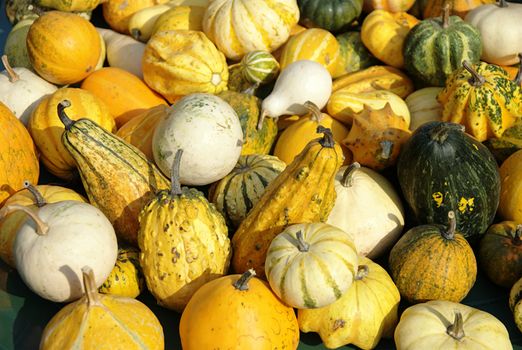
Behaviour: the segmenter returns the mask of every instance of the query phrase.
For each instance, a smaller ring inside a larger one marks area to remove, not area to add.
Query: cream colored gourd
[[[427,87],[415,91],[406,97],[405,101],[410,113],[410,123],[409,130],[413,131],[421,125],[430,121],[440,121],[442,118],[442,105],[437,101],[436,97],[443,88],[439,87]]]
[[[272,91],[262,102],[262,111],[258,127],[262,125],[262,121],[266,116],[274,118],[289,114],[296,115],[303,115],[308,113],[308,109],[304,106],[305,102],[309,101],[313,103],[321,110],[327,103],[332,91],[332,77],[326,68],[319,63],[309,60],[298,60],[288,65],[279,75]]]
[[[129,72],[135,75],[141,79],[143,79],[142,65],[142,57],[145,50],[145,44],[132,38],[130,36],[121,34],[109,29],[100,28],[96,28],[97,30],[102,36],[105,42],[107,60],[110,66],[120,68]]]
[[[65,302],[80,298],[83,293],[82,276],[81,269],[87,265],[91,266],[96,275],[96,287],[101,286],[113,269],[117,255],[117,241],[114,229],[109,221],[101,211],[92,205],[76,201],[67,200],[62,202],[50,203],[38,209],[32,209],[24,206],[14,205],[4,207],[0,213],[0,217],[11,212],[18,210],[25,212],[29,216],[19,230],[14,243],[14,256],[16,268],[22,279],[28,287],[42,298],[56,302]]]
[[[498,4],[486,4],[475,8],[468,12],[464,20],[477,28],[481,35],[482,47],[482,52],[481,59],[489,63],[508,66],[519,63],[518,53],[522,51],[522,20],[522,4],[508,2],[501,0]]]
[[[184,97],[174,104],[156,128],[153,136],[152,145],[153,154],[156,164],[165,175],[170,176],[174,157],[178,149],[184,149],[184,156],[181,162],[180,181],[182,185],[205,185],[219,180],[228,174],[237,163],[241,152],[243,140],[243,134],[238,116],[232,107],[222,99],[214,95],[205,93],[194,93]]]
[[[26,125],[34,108],[43,97],[56,91],[57,87],[43,79],[31,71],[25,68],[19,67],[12,68],[9,64],[7,56],[3,54],[2,60],[5,70],[0,73],[0,102],[3,102],[24,125]]]
[[[307,223],[290,225],[273,239],[268,249],[265,264],[265,272],[271,288],[278,297],[289,306],[300,309],[317,308],[324,307],[338,300],[351,286],[357,271],[358,257],[352,235],[333,226],[323,223]]]
[[[398,350],[441,349],[476,350],[509,350],[513,349],[508,332],[503,323],[491,314],[469,306],[449,301],[436,300],[415,305],[408,308],[403,312],[394,334],[395,344]]]
[[[327,222],[353,235],[358,254],[372,258],[379,257],[397,241],[404,226],[404,210],[399,196],[390,182],[384,177],[372,169],[361,167],[357,162],[343,167],[337,172],[335,179],[336,200]]]

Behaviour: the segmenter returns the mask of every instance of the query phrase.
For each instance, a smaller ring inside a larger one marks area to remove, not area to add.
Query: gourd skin
[[[145,280],[139,262],[139,250],[131,246],[118,248],[118,254],[115,266],[103,284],[97,289],[100,293],[116,295],[132,298],[137,298],[146,287]]]
[[[428,87],[426,88],[418,89],[406,97],[405,101],[410,112],[410,117],[411,119],[409,129],[413,131],[426,122],[439,121],[442,119],[442,111],[443,107],[437,100],[437,96],[443,89],[439,87]]]

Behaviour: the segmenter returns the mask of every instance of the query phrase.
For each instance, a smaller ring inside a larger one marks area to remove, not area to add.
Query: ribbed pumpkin
[[[362,42],[361,36],[359,31],[349,31],[338,35],[337,34],[336,38],[340,46],[340,53],[342,65],[341,68],[342,69],[341,74],[345,74],[358,71],[378,64],[379,61],[368,51]]]
[[[506,288],[511,288],[522,276],[522,225],[512,221],[504,221],[490,226],[480,242],[478,253],[478,259],[481,266],[490,280],[496,284]]]
[[[136,247],[128,246],[126,247],[120,247],[118,250],[118,254],[115,266],[110,274],[102,285],[98,289],[99,293],[115,295],[132,298],[138,297],[146,287],[145,282],[139,261],[139,251]]]
[[[345,139],[349,132],[348,128],[340,122],[326,114],[321,112],[313,103],[306,102],[305,105],[310,110],[309,114],[301,117],[295,122],[290,125],[280,133],[275,146],[273,154],[289,165],[294,159],[307,145],[311,141],[321,136],[317,132],[317,127],[320,125],[331,130],[334,139],[337,143],[341,143]],[[342,147],[343,153],[345,157],[345,163],[350,162],[352,157],[349,150],[345,147]]]
[[[57,107],[62,100],[66,99],[72,102],[72,104],[68,111],[70,118],[76,120],[83,118],[87,118],[97,123],[101,127],[110,132],[115,130],[115,122],[106,104],[90,92],[79,88],[61,88],[54,93],[42,99],[33,112],[29,120],[27,127],[37,146],[40,152],[42,162],[49,171],[60,178],[70,180],[76,175],[76,164],[73,158],[61,142],[62,134],[65,129],[57,113]]]
[[[412,228],[404,234],[390,251],[389,260],[390,273],[402,296],[410,303],[424,302],[430,300],[446,300],[459,302],[468,294],[475,282],[477,274],[477,263],[472,248],[462,234],[456,230],[456,223],[454,211],[448,213],[449,222],[447,226],[436,224],[431,224],[416,226]]]
[[[335,302],[327,306],[315,309],[298,309],[298,321],[301,332],[317,332],[326,347],[332,349],[351,344],[363,349],[372,349],[376,347],[382,337],[391,337],[398,321],[398,309],[400,298],[399,291],[384,268],[367,258],[360,258],[358,268],[352,286]]]
[[[325,223],[291,224],[273,239],[267,251],[265,267],[265,273],[271,288],[278,297],[289,306],[300,309],[320,308],[328,305],[339,299],[351,286],[355,276],[358,263],[358,257],[352,234]]]
[[[99,60],[101,49],[100,37],[92,23],[76,14],[58,11],[49,11],[40,16],[31,26],[26,39],[28,55],[34,70],[41,76],[49,82],[61,85],[79,82],[93,72]]]
[[[152,140],[155,129],[161,120],[166,117],[169,108],[163,104],[151,108],[139,113],[121,127],[115,134],[121,138],[136,147],[145,154],[145,155],[150,161],[154,161],[152,150]]]
[[[406,97],[405,101],[410,113],[410,124],[409,128],[413,131],[426,122],[435,121],[440,121],[442,117],[442,111],[443,107],[437,100],[437,96],[443,88],[439,87],[428,87],[416,90]]]
[[[464,19],[467,13],[471,10],[482,5],[487,4],[495,3],[495,0],[451,0],[451,14],[458,16],[463,19]],[[439,16],[443,7],[447,0],[425,0],[425,5],[423,11],[423,18],[435,17]]]
[[[319,126],[318,131],[324,133],[324,137],[309,142],[307,146],[279,176],[271,182],[257,203],[242,222],[232,238],[233,249],[234,253],[232,262],[234,270],[238,272],[254,268],[260,276],[264,276],[264,266],[266,258],[266,252],[272,239],[290,224],[311,222],[326,221],[335,200],[334,178],[336,173],[343,161],[342,151],[340,147],[334,140],[330,130]]]
[[[175,157],[171,178],[172,182],[172,189],[159,191],[156,195],[142,210],[139,217],[140,227],[138,235],[138,243],[140,250],[140,263],[146,280],[147,286],[161,306],[181,312],[184,308],[196,290],[211,280],[227,273],[231,256],[230,243],[224,218],[216,209],[214,205],[210,204],[201,192],[193,188],[181,187],[179,180],[179,164],[181,160],[182,150],[178,150]]]
[[[286,164],[274,156],[252,154],[240,156],[237,164],[231,172],[218,182],[213,185],[209,191],[209,200],[216,205],[217,210],[222,213],[228,224],[236,229],[256,203],[257,203],[267,187],[285,168]]]
[[[300,15],[300,22],[304,25],[310,27],[319,27],[334,33],[346,30],[360,15],[362,11],[363,0],[350,0],[346,1],[328,0],[298,0]]]
[[[243,143],[241,151],[241,155],[258,154],[268,154],[272,148],[272,146],[277,136],[278,131],[276,121],[272,118],[264,118],[262,128],[258,129],[258,123],[260,115],[260,109],[261,103],[260,99],[253,95],[231,91],[224,91],[216,95],[226,102],[234,109],[238,116],[243,134]]]
[[[196,92],[209,93],[217,93],[227,89],[228,73],[228,68],[225,57],[203,33],[199,31],[177,30],[173,31],[166,31],[158,33],[149,40],[145,49],[142,60],[144,80],[150,87],[159,93],[172,103],[181,96]]]
[[[518,222],[522,222],[522,183],[518,176],[522,170],[522,149],[514,153],[510,156],[501,164],[500,169],[501,186],[500,199],[498,210],[499,216],[505,220],[510,220]]]
[[[85,198],[74,191],[64,187],[52,185],[41,185],[35,186],[24,180],[24,185],[25,189],[20,190],[8,198],[5,202],[5,206],[12,205],[18,205],[30,207],[41,207],[48,203],[53,203],[65,200],[75,200],[83,202],[88,202]],[[12,267],[16,269],[14,258],[13,247],[17,232],[27,218],[26,214],[20,211],[16,211],[9,214],[0,220],[0,258]]]
[[[99,347],[101,343],[108,348],[119,349],[141,349],[160,350],[164,349],[164,338],[162,326],[152,311],[143,303],[131,298],[99,294],[95,285],[92,269],[86,267],[82,269],[85,289],[85,295],[80,299],[62,308],[49,322],[44,329],[39,348],[43,350],[62,349],[71,349],[77,346],[86,349]],[[110,329],[110,334],[106,333]]]
[[[32,183],[38,182],[40,172],[38,159],[34,143],[29,133],[24,125],[21,121],[17,119],[7,106],[0,102],[0,203],[0,207],[4,204],[5,200],[19,190],[23,188],[24,181],[27,180]]]
[[[412,213],[419,223],[440,223],[446,221],[447,213],[451,210],[455,211],[457,222],[457,229],[468,238],[479,235],[485,232],[494,219],[499,201],[500,191],[500,179],[498,167],[493,157],[486,147],[468,134],[464,133],[461,126],[457,124],[438,122],[428,122],[417,128],[408,141],[402,148],[397,165],[397,174],[402,192],[411,209]]]
[[[504,131],[515,123],[516,117],[522,115],[522,88],[509,79],[505,70],[495,65],[483,62],[473,65],[463,60],[462,67],[456,70],[448,77],[445,88],[437,96],[438,101],[444,106],[442,120],[463,124],[468,132],[481,142],[491,137],[501,137]]]
[[[279,61],[282,70],[290,64],[299,60],[311,60],[322,64],[330,73],[334,78],[344,73],[343,64],[340,54],[340,47],[335,36],[326,30],[319,28],[311,28],[303,31],[291,37],[283,47]]]
[[[90,75],[81,83],[81,88],[90,92],[105,103],[116,122],[118,128],[129,121],[137,115],[152,107],[160,105],[168,106],[166,101],[160,96],[149,88],[142,80],[130,73],[122,69],[114,67],[103,67]]]
[[[423,20],[410,31],[405,39],[403,51],[405,68],[413,78],[417,79],[421,84],[429,86],[444,86],[447,78],[453,71],[461,67],[461,62],[465,60],[474,64],[479,62],[482,49],[481,35],[475,27],[465,22],[459,16],[450,16],[450,6],[448,2],[443,11],[442,16],[436,18]]]
[[[250,269],[242,275],[229,275],[221,277],[207,283],[197,290],[181,316],[179,331],[183,350],[221,349],[296,349],[299,344],[299,329],[296,317],[293,309],[282,302],[272,291],[266,282],[254,277],[255,271]]]
[[[361,29],[361,38],[363,43],[370,52],[378,59],[388,65],[398,68],[404,68],[403,44],[407,35],[412,28],[419,23],[418,19],[405,12],[392,13],[385,10],[374,10],[364,19]]]
[[[238,61],[247,53],[254,50],[264,50],[272,52],[286,42],[289,37],[291,28],[299,21],[299,9],[295,0],[275,0],[271,1],[261,0],[214,0],[209,3],[203,19],[203,31],[230,60]]]

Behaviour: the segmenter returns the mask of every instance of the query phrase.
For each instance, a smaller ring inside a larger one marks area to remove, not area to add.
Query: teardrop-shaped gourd
[[[139,251],[137,248],[130,246],[126,246],[118,249],[118,254],[115,266],[103,284],[97,289],[101,293],[122,296],[132,298],[137,298],[146,287],[145,281],[139,261]]]
[[[196,290],[206,283],[227,273],[231,256],[230,242],[224,218],[217,210],[214,205],[209,203],[203,193],[193,188],[181,187],[179,171],[183,150],[178,150],[175,156],[171,176],[172,182],[171,189],[159,191],[153,199],[145,205],[140,214],[140,230],[138,234],[138,242],[140,250],[140,263],[149,289],[161,306],[181,312],[185,307]]]
[[[96,288],[95,277],[89,265],[85,265],[82,269],[82,275],[85,293],[81,299],[65,306],[51,319],[44,329],[40,344],[40,350],[71,349],[77,347],[83,349],[93,349],[102,347],[109,349],[133,349],[164,350],[164,337],[162,325],[154,314],[145,304],[132,298],[109,295],[99,294]]]

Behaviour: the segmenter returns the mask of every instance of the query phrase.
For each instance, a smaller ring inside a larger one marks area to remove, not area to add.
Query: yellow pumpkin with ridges
[[[137,298],[145,288],[145,281],[139,263],[139,251],[136,247],[128,246],[126,247],[120,247],[118,250],[118,254],[115,266],[103,284],[97,289],[101,293],[122,296],[132,298]]]

